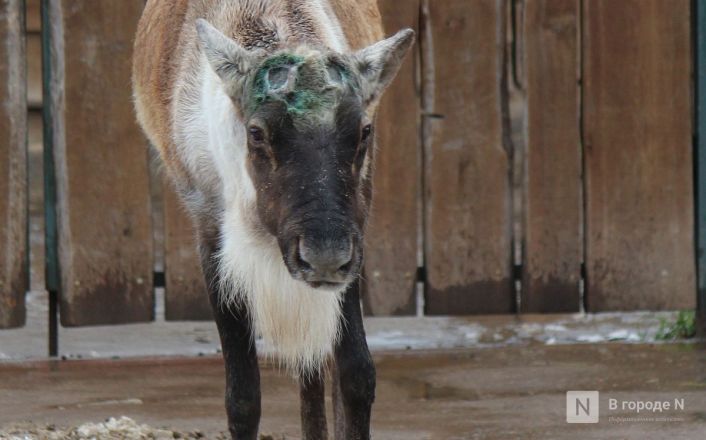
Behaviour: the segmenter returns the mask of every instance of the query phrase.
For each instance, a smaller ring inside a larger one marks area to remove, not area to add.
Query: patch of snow
[[[563,332],[567,331],[567,329],[564,325],[558,324],[548,324],[544,327],[545,331],[558,332]]]
[[[587,335],[579,335],[576,337],[576,341],[581,342],[596,343],[605,341],[605,337],[601,335],[597,334],[591,334]]]
[[[138,398],[128,398],[126,399],[116,399],[99,401],[95,402],[91,402],[84,404],[78,404],[77,407],[79,408],[86,407],[99,406],[122,405],[142,405],[143,401]]]
[[[616,330],[609,333],[608,335],[608,339],[611,340],[625,340],[630,336],[630,332],[628,330],[624,329],[619,329],[621,330]]]

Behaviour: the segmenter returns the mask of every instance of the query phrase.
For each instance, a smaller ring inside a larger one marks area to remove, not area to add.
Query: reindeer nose
[[[316,241],[318,240],[308,240],[303,237],[299,237],[298,248],[298,255],[303,267],[309,271],[309,275],[306,277],[308,282],[315,283],[319,282],[326,283],[339,283],[344,281],[351,269],[353,257],[353,241],[351,236],[341,239]]]

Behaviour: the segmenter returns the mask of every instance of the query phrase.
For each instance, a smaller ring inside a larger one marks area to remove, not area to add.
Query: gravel
[[[140,424],[128,417],[111,418],[101,423],[87,423],[74,427],[61,427],[53,425],[39,426],[30,422],[14,424],[10,426],[0,428],[0,439],[5,440],[170,440],[174,439],[195,440],[199,439],[210,440],[228,440],[229,436],[224,433],[208,437],[201,432],[197,431],[188,432],[174,431],[164,428],[154,428],[144,424]],[[259,440],[284,440],[283,437],[275,437],[268,435],[261,435]]]

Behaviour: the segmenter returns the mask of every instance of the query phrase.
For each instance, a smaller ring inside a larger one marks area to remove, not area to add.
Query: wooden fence
[[[576,312],[583,303],[588,311],[690,309],[696,307],[696,265],[694,233],[692,12],[689,0],[379,0],[387,33],[412,26],[420,40],[380,107],[374,207],[366,243],[364,308],[371,315],[415,315],[418,285],[423,284],[424,313],[431,315],[494,313]],[[144,0],[43,0],[43,53],[47,290],[59,295],[61,323],[66,326],[128,323],[154,319],[154,286],[164,283],[167,320],[210,319],[190,224],[168,184],[155,191],[145,141],[136,124],[131,102],[130,67],[132,41]],[[0,17],[0,91],[0,309],[0,327],[16,327],[24,323],[24,293],[27,289],[26,90],[23,0],[1,0]],[[164,242],[154,242],[155,218],[163,217]],[[161,192],[161,212],[154,216],[152,194]],[[155,272],[155,256],[164,254],[163,268]]]

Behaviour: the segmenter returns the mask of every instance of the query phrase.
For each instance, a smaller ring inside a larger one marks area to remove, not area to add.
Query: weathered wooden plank
[[[583,124],[586,183],[586,228],[587,302],[590,311],[650,309],[685,309],[695,307],[695,288],[692,144],[690,1],[684,0],[664,1],[660,0],[584,1],[584,117]]]
[[[430,34],[424,37],[425,86],[424,106],[428,114],[425,123],[425,254],[427,274],[426,311],[430,314],[502,313],[513,312],[515,303],[512,276],[510,193],[510,153],[508,143],[504,141],[503,118],[506,107],[503,102],[505,21],[505,2],[493,0],[451,0],[442,2],[428,2]]]
[[[191,220],[185,211],[174,190],[169,183],[165,181],[163,196],[164,203],[165,291],[165,316],[167,320],[211,320],[213,317],[200,264],[197,248],[195,232]]]
[[[419,116],[420,104],[419,88],[416,83],[416,65],[418,61],[418,50],[415,46],[408,56],[393,84],[386,91],[380,106],[376,128],[377,144],[373,182],[374,193],[373,206],[366,235],[365,264],[366,286],[363,302],[367,313],[375,315],[410,315],[416,313],[416,277],[418,262],[418,238],[420,159]],[[383,0],[378,2],[386,34],[390,35],[405,27],[414,28],[418,33],[419,11],[420,5],[418,0],[397,1],[393,0]]]
[[[525,312],[573,312],[579,310],[580,301],[579,282],[583,255],[581,213],[582,206],[581,169],[582,163],[579,128],[578,45],[578,0],[537,0],[526,2],[524,9],[524,58],[526,97],[526,176],[524,194],[523,231],[523,262],[521,310]]]
[[[54,154],[57,178],[59,249],[61,272],[61,323],[67,326],[122,323],[152,320],[153,314],[153,255],[146,144],[135,121],[131,97],[130,78],[132,42],[143,4],[141,0],[115,2],[108,0],[64,0],[52,3],[52,23],[56,26],[52,37],[55,77],[64,79],[52,93],[50,110],[54,119]]]
[[[41,52],[41,37],[39,33],[28,33],[27,36],[27,94],[28,106],[32,109],[41,109],[42,103],[42,75]]]
[[[27,110],[26,93],[24,21],[24,6],[22,0],[1,0],[0,5],[0,76],[0,147],[0,328],[20,327],[25,324],[25,294],[28,289],[27,208]]]
[[[41,21],[40,6],[41,0],[25,0],[26,8],[26,29],[28,33],[38,33],[41,29]]]

